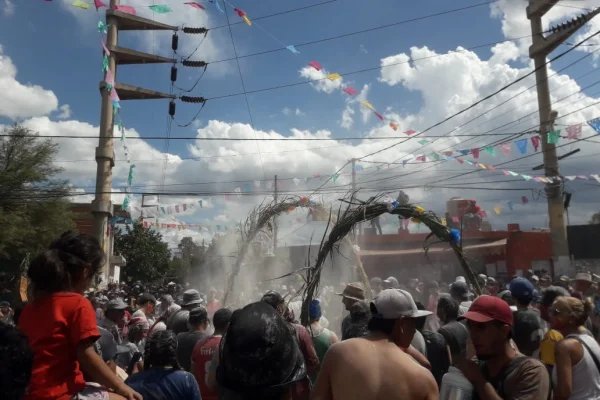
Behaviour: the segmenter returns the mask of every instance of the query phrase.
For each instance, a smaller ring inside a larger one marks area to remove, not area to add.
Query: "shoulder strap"
[[[599,373],[600,375],[600,363],[597,358],[588,345],[583,339],[577,335],[570,335],[566,338],[572,338],[576,340],[581,343],[584,348],[587,349],[588,352],[592,358],[596,366]]]

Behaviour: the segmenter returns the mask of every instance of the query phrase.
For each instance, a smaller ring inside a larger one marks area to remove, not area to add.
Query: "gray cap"
[[[384,319],[398,319],[403,317],[412,318],[416,318],[431,315],[431,312],[424,310],[418,310],[418,309],[410,293],[404,290],[398,289],[387,289],[382,291],[376,296],[371,304],[375,307],[373,317]]]
[[[112,300],[110,300],[107,304],[106,309],[107,311],[112,310],[123,310],[127,308],[128,307],[126,303],[120,298],[116,298]]]

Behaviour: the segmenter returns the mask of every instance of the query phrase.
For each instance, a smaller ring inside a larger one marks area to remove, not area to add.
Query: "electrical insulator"
[[[169,104],[169,115],[172,117],[174,117],[176,112],[176,104],[174,100],[171,100]]]
[[[178,40],[179,40],[178,36],[176,32],[175,31],[172,37],[172,49],[173,51],[177,51],[178,47]]]
[[[176,65],[173,65],[171,69],[171,73],[170,78],[172,83],[176,82],[177,78],[177,76],[178,70]]]

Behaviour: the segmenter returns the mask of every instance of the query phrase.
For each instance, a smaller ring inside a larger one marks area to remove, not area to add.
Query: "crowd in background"
[[[7,302],[0,303],[0,398],[9,400],[204,399],[439,399],[600,399],[599,288],[591,273],[578,272],[573,279],[563,276],[553,280],[547,271],[532,271],[504,280],[478,275],[479,290],[460,276],[450,283],[373,277],[369,289],[357,282],[322,287],[308,309],[309,324],[300,324],[302,301],[301,282],[257,284],[253,291],[235,298],[227,308],[221,303],[224,293],[209,286],[196,288],[171,282],[164,285],[111,284],[103,290],[89,288],[105,257],[97,241],[89,235],[66,232],[30,263],[28,273],[35,295],[24,308],[14,308]]]

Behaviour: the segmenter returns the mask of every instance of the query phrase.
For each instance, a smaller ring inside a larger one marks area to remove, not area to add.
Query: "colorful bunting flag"
[[[72,6],[86,10],[89,9],[90,5],[90,4],[80,0],[75,0],[72,4]]]
[[[522,204],[528,204],[529,200],[528,200],[527,196],[522,196],[521,200],[522,202]]]
[[[510,210],[513,211],[514,207],[514,203],[512,201],[508,201],[510,202],[507,202],[507,205]]]
[[[390,121],[389,126],[395,131],[397,131],[399,126],[397,123],[391,122]]]
[[[331,177],[333,182],[335,183],[339,176],[339,174],[333,174]]]
[[[356,95],[358,93],[354,88],[350,87],[347,87],[343,89],[343,93],[344,92],[350,95]]]
[[[136,15],[136,11],[134,7],[123,5],[115,5],[114,8],[117,11],[134,15]]]
[[[596,133],[600,134],[600,118],[597,118],[587,121],[587,122],[590,127],[596,131]]]
[[[312,61],[307,64],[315,69],[315,70],[320,71],[321,71],[322,67],[317,61]]]
[[[502,212],[501,211],[500,207],[495,207],[493,208],[495,213],[498,215]]]
[[[405,134],[409,136],[414,134],[415,132],[416,134],[416,131],[412,129],[409,129],[409,130],[402,132]]]
[[[367,101],[361,101],[361,104],[366,107],[374,111],[375,110],[372,104]]]
[[[459,223],[460,221],[459,217],[458,216],[454,216],[453,215],[452,220],[455,223]]]
[[[478,159],[479,158],[480,150],[479,148],[475,148],[471,149],[471,151],[472,154],[474,159]]]
[[[560,136],[560,130],[555,130],[547,133],[547,143],[550,144],[556,144],[559,142]]]
[[[540,145],[540,137],[538,136],[533,136],[532,138],[531,136],[531,141],[534,148],[534,151],[537,151]]]
[[[421,139],[423,140],[419,140],[418,143],[418,144],[425,145],[429,143],[430,143],[430,141],[426,139]]]
[[[582,129],[582,125],[580,122],[579,124],[573,125],[566,128],[567,135],[569,140],[574,140],[580,138]]]
[[[331,81],[334,81],[342,78],[340,74],[336,73],[331,73],[326,76],[327,79]]]
[[[527,150],[527,147],[528,143],[527,139],[522,139],[515,141],[515,145],[516,145],[521,154],[526,154]]]
[[[108,6],[100,0],[94,0],[94,4],[98,12],[99,8],[105,7],[103,8],[108,8]]]
[[[415,158],[416,161],[420,161],[424,162],[426,161],[426,157],[425,155],[421,155],[416,157]]]
[[[150,5],[152,6],[148,6],[152,11],[160,14],[169,13],[173,11],[169,6],[165,5]]]
[[[297,50],[293,45],[290,45],[286,46],[286,48],[287,49],[294,54],[300,54],[299,50],[298,52]]]
[[[379,113],[375,111],[375,115],[382,121],[384,120],[384,117]]]
[[[484,151],[485,151],[489,154],[493,156],[497,155],[496,154],[495,150],[493,146],[486,146],[485,148],[484,146]]]
[[[498,146],[501,150],[506,156],[510,155],[511,151],[511,143],[504,143],[506,144],[501,144]]]
[[[183,4],[185,4],[197,9],[204,10],[205,10],[205,7],[199,3],[195,2],[187,2]]]

